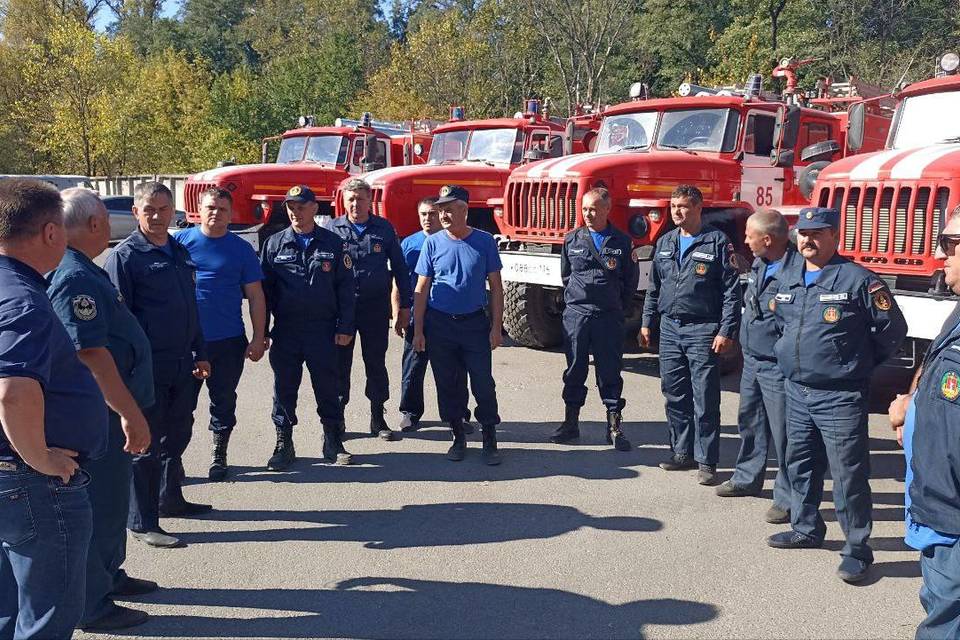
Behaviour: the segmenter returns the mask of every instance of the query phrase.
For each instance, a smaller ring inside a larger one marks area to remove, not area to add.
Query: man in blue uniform
[[[869,441],[867,427],[868,383],[873,370],[896,352],[906,333],[906,323],[885,283],[870,271],[838,255],[840,214],[836,209],[808,208],[801,210],[797,225],[798,249],[804,261],[782,277],[775,299],[776,320],[780,336],[775,345],[778,364],[786,380],[787,467],[792,488],[791,513],[792,530],[770,536],[767,543],[774,548],[815,548],[821,546],[827,528],[818,510],[822,499],[824,474],[829,466],[833,483],[833,495],[837,518],[846,537],[838,570],[839,577],[848,583],[864,579],[874,556],[868,542],[872,527],[872,503],[869,482]]]
[[[186,250],[167,233],[174,213],[173,196],[167,187],[157,182],[147,182],[135,187],[133,211],[139,227],[110,253],[104,267],[151,342],[155,403],[144,411],[150,427],[152,446],[146,453],[134,455],[130,512],[127,525],[135,539],[155,547],[179,546],[179,540],[165,532],[159,525],[159,517],[190,517],[211,511],[210,505],[192,503],[183,498],[182,485],[185,475],[181,458],[191,439],[195,404],[195,380],[208,377],[211,371],[199,322],[195,290],[195,266]]]
[[[607,188],[596,188],[584,194],[581,202],[584,226],[567,233],[561,253],[561,275],[564,286],[564,303],[563,321],[567,368],[563,375],[564,385],[562,395],[565,405],[565,419],[550,439],[554,444],[579,439],[579,414],[587,395],[586,381],[591,353],[594,357],[598,390],[607,413],[607,441],[620,451],[629,451],[631,446],[621,429],[624,400],[621,396],[623,385],[621,374],[625,316],[629,311],[638,283],[639,271],[632,257],[632,242],[628,236],[608,222],[611,200]]]
[[[384,405],[389,397],[389,381],[386,366],[386,353],[390,329],[392,280],[400,292],[399,320],[401,325],[408,325],[410,312],[409,301],[412,297],[407,269],[396,233],[388,220],[370,214],[371,192],[369,185],[361,179],[352,179],[343,186],[341,195],[346,214],[332,221],[328,228],[342,239],[344,249],[353,261],[356,281],[356,329],[359,335],[366,377],[365,393],[371,405],[370,433],[385,440],[394,440],[397,434],[388,427],[384,418]],[[345,410],[350,398],[351,374],[355,341],[338,348],[340,373],[340,401]]]
[[[733,246],[723,232],[702,222],[702,194],[695,186],[681,185],[674,190],[671,199],[671,216],[676,227],[657,241],[650,279],[644,303],[642,326],[638,339],[642,347],[650,345],[655,321],[659,318],[660,330],[659,358],[662,389],[666,400],[666,414],[671,436],[672,457],[659,465],[666,470],[681,470],[699,468],[698,481],[704,485],[717,484],[716,467],[719,457],[720,388],[718,356],[734,347],[741,311],[741,304],[738,272],[735,266]]]
[[[797,266],[799,255],[789,239],[787,222],[778,211],[761,209],[750,216],[746,222],[745,242],[755,257],[745,294],[744,310],[739,333],[744,363],[740,381],[739,430],[741,444],[733,477],[718,487],[716,493],[722,497],[758,496],[762,489],[771,439],[775,450],[779,466],[773,490],[773,503],[766,513],[766,522],[781,524],[789,522],[791,491],[785,462],[786,442],[784,379],[773,352],[778,335],[773,311],[780,278]]]
[[[960,637],[960,494],[960,448],[955,433],[956,424],[960,424],[960,304],[944,322],[941,333],[931,344],[907,394],[899,396],[890,405],[891,425],[902,432],[899,437],[906,457],[905,502],[906,528],[905,543],[921,552],[920,563],[923,578],[920,599],[927,615],[916,631],[917,640],[935,640]],[[946,259],[944,269],[945,283],[956,294],[960,295],[960,256],[956,253],[960,242],[960,212],[955,211],[940,236],[938,256]]]
[[[92,513],[87,488],[91,477],[78,466],[103,455],[107,444],[107,409],[95,379],[78,358],[73,344],[46,295],[46,282],[41,274],[56,269],[66,249],[61,197],[54,187],[37,181],[12,179],[0,180],[0,424],[0,636],[7,638],[69,638],[83,613],[86,563],[92,528]]]
[[[80,627],[89,631],[106,631],[130,627],[145,622],[149,616],[144,612],[117,605],[111,595],[139,595],[157,589],[156,583],[129,577],[121,568],[126,556],[126,522],[129,509],[132,453],[144,453],[150,445],[150,430],[141,409],[154,403],[152,363],[149,340],[104,271],[92,261],[108,248],[110,237],[110,219],[107,210],[95,192],[79,187],[62,192],[68,248],[57,269],[48,276],[48,294],[54,308],[76,347],[80,359],[93,374],[110,409],[107,450],[103,457],[84,463],[83,468],[92,476],[88,489],[93,515],[93,531],[87,563],[85,608]]]
[[[227,474],[227,452],[230,436],[236,423],[237,389],[247,357],[254,363],[261,359],[267,346],[265,333],[266,311],[261,281],[263,277],[257,255],[250,244],[228,230],[232,215],[232,197],[229,190],[213,187],[200,195],[200,225],[178,232],[174,238],[186,249],[197,268],[196,291],[200,322],[211,364],[211,376],[205,379],[210,399],[210,425],[214,446],[208,476],[213,481],[223,480]],[[248,343],[242,317],[242,300],[245,296],[248,301],[253,337]],[[197,380],[195,386],[196,395],[200,391],[203,381]]]
[[[343,465],[352,463],[352,458],[342,445],[343,409],[338,396],[337,346],[345,346],[353,340],[354,331],[355,289],[352,260],[338,236],[317,226],[314,220],[318,207],[314,194],[307,186],[299,185],[288,190],[284,203],[292,225],[286,229],[270,237],[261,253],[261,265],[264,276],[263,287],[267,304],[268,324],[272,315],[273,325],[269,332],[271,343],[269,358],[274,374],[274,392],[272,418],[277,431],[277,443],[273,454],[267,463],[268,469],[278,471],[288,468],[295,459],[292,431],[297,422],[296,409],[304,363],[308,369],[324,434],[323,457],[329,461]]]
[[[414,334],[412,315],[407,324],[402,324],[402,318],[399,290],[394,283],[392,294],[394,332],[403,339],[401,393],[399,408],[402,415],[399,431],[406,432],[416,431],[424,411],[423,383],[429,362],[428,351],[420,352],[414,350],[412,345]],[[401,248],[411,281],[409,305],[413,304],[412,293],[415,288],[417,279],[416,268],[423,244],[427,237],[441,230],[439,218],[439,209],[436,204],[438,197],[428,197],[421,200],[418,206],[418,215],[422,231],[410,235],[402,241]],[[469,422],[470,414],[468,409],[464,419],[464,427],[467,433],[472,433],[473,429]]]
[[[469,195],[462,187],[449,185],[442,188],[437,203],[441,210],[439,219],[444,229],[425,240],[417,266],[418,281],[415,294],[414,349],[421,352],[427,348],[437,387],[441,419],[451,425],[454,441],[447,454],[448,459],[459,462],[465,458],[466,443],[463,418],[467,410],[467,375],[476,401],[475,416],[482,426],[484,462],[492,466],[501,462],[496,439],[496,426],[500,421],[492,367],[492,351],[502,343],[503,288],[500,272],[502,268],[495,240],[489,233],[470,227],[467,223]],[[490,320],[483,308],[488,300],[486,287],[489,283]]]

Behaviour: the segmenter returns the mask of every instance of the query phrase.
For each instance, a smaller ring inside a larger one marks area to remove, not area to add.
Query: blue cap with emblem
[[[315,195],[310,188],[305,185],[296,185],[289,189],[284,199],[284,203],[291,202],[297,202],[304,203],[317,201]]]
[[[440,189],[439,196],[436,204],[444,204],[459,200],[465,203],[469,203],[469,194],[466,189],[458,185],[445,185]]]
[[[811,230],[829,228],[839,228],[840,214],[838,210],[833,208],[817,207],[808,207],[803,209],[799,212],[798,221],[796,225],[796,230]]]

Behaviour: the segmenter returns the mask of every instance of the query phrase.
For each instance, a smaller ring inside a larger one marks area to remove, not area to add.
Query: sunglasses
[[[938,239],[939,248],[947,257],[951,257],[955,255],[957,246],[960,245],[960,234],[941,234]]]

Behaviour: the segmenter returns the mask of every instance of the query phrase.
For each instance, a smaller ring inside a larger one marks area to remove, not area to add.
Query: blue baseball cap
[[[796,225],[796,229],[802,231],[829,228],[839,228],[840,213],[837,209],[821,207],[809,207],[803,209],[799,212],[798,221]]]
[[[440,189],[438,201],[435,203],[439,205],[448,203],[459,200],[465,203],[469,203],[469,194],[466,189],[458,185],[445,185]]]
[[[297,202],[304,203],[317,201],[315,195],[310,188],[305,185],[296,185],[288,190],[284,199],[284,205],[288,202]]]

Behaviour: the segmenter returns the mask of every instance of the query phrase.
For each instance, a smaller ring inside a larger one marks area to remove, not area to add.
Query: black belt
[[[464,314],[451,314],[429,307],[429,311],[439,314],[456,321],[461,321],[484,315],[486,314],[483,308],[478,309],[475,311]]]

